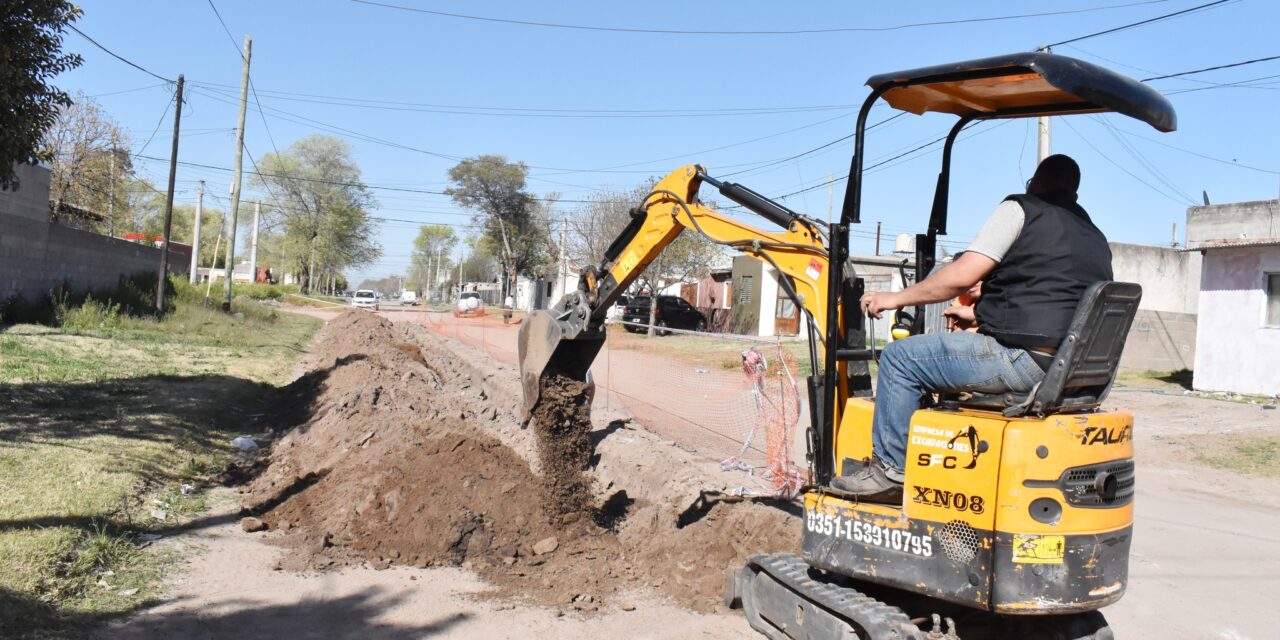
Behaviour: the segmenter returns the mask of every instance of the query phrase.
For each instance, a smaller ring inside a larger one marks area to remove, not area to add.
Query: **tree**
[[[534,276],[548,261],[548,223],[537,216],[539,211],[538,200],[526,190],[527,167],[523,162],[511,163],[503,156],[483,155],[463,160],[448,171],[454,186],[445,191],[458,205],[476,212],[485,236],[493,240],[499,262],[504,272],[504,296],[513,289],[517,275]]]
[[[462,278],[462,282],[494,282],[502,272],[496,256],[498,252],[493,240],[485,236],[476,236],[465,240],[468,251],[460,266],[460,273],[452,274],[456,278]]]
[[[654,336],[657,316],[658,293],[670,284],[689,282],[706,275],[709,266],[721,253],[720,247],[692,229],[688,229],[673,241],[649,264],[644,273],[644,278],[650,285],[651,292],[648,336]]]
[[[130,153],[131,140],[94,100],[79,92],[72,102],[59,110],[55,122],[45,133],[40,152],[51,166],[50,199],[54,204],[55,219],[60,213],[64,202],[105,214],[113,210],[119,221],[130,221],[134,213],[124,208],[134,200],[127,195],[135,187],[150,196],[158,192],[151,185],[135,178]],[[126,230],[129,225],[114,225]]]
[[[14,163],[32,163],[51,160],[40,147],[46,130],[52,127],[60,108],[71,106],[71,99],[66,93],[49,84],[54,76],[78,66],[83,62],[79,55],[63,53],[61,49],[63,30],[80,15],[80,10],[66,0],[7,0],[0,11],[0,51],[4,55],[0,67],[0,189],[15,189],[18,185]]]
[[[606,250],[631,220],[631,211],[640,205],[650,193],[655,182],[650,180],[632,189],[623,191],[600,190],[588,197],[589,202],[578,208],[569,221],[568,251],[571,259],[581,265],[598,264]],[[690,228],[680,235],[651,262],[637,283],[643,281],[652,293],[648,325],[655,325],[658,292],[675,282],[686,282],[703,275],[709,265],[720,253],[719,247]],[[649,335],[654,335],[654,329],[649,328]]]
[[[422,225],[414,244],[406,287],[415,290],[424,290],[429,299],[431,294],[439,284],[439,275],[448,275],[452,264],[450,256],[457,239],[451,227],[436,225]]]
[[[336,138],[314,134],[295,142],[279,154],[270,153],[262,158],[256,182],[267,190],[272,199],[267,215],[277,218],[282,228],[282,250],[299,272],[305,272],[304,289],[309,292],[327,278],[331,287],[340,270],[369,264],[381,256],[381,249],[374,239],[374,224],[366,211],[377,204],[370,191],[361,181],[361,173],[352,156],[352,146]]]

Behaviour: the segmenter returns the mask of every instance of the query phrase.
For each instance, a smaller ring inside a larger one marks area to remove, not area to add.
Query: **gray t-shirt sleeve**
[[[1012,200],[1006,200],[996,207],[967,250],[982,254],[999,263],[1003,258],[1019,235],[1024,225],[1025,215],[1020,204]]]

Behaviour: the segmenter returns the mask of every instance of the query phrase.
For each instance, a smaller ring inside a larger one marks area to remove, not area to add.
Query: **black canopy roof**
[[[933,111],[983,119],[1107,112],[1118,112],[1142,121],[1163,132],[1176,131],[1176,114],[1170,102],[1156,90],[1135,80],[1081,60],[1049,53],[1025,52],[875,75],[865,83],[874,89],[888,86],[882,97],[894,108],[918,114]]]

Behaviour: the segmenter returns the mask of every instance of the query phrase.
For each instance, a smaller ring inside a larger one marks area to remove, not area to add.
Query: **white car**
[[[484,303],[478,292],[462,292],[456,303],[456,310],[460,313],[474,312],[483,309]]]
[[[357,290],[352,297],[352,307],[357,308],[370,309],[376,311],[379,309],[378,299],[375,292],[371,290]]]

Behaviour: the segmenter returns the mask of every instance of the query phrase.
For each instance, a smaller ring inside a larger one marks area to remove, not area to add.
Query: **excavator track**
[[[901,609],[882,602],[855,589],[816,579],[811,574],[811,567],[799,556],[788,554],[755,556],[732,577],[726,591],[726,599],[730,605],[740,602],[752,627],[773,640],[927,640],[944,637],[948,640],[960,640],[956,635],[927,634],[919,629]]]

